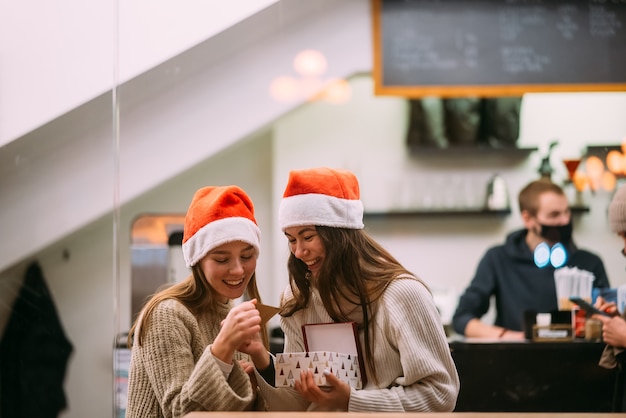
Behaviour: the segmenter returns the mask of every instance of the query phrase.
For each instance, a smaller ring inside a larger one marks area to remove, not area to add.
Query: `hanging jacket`
[[[5,329],[0,341],[0,418],[55,418],[67,406],[63,386],[67,363],[73,347],[65,335],[53,301],[39,265],[35,261],[27,269],[24,281],[14,304]]]

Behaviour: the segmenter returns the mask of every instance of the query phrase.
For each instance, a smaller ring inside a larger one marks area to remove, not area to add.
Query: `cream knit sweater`
[[[363,390],[351,389],[348,411],[360,412],[379,411],[400,412],[404,411],[437,412],[452,411],[455,407],[459,389],[459,379],[439,315],[431,295],[423,283],[414,278],[405,277],[395,280],[388,286],[379,302],[379,308],[375,323],[370,325],[374,336],[375,346],[373,352],[379,382],[375,383],[365,361],[368,383]],[[305,324],[333,322],[324,308],[318,293],[314,291],[308,308],[286,318],[281,318],[281,325],[285,333],[285,352],[305,352],[301,326]],[[257,380],[260,384],[261,393],[267,404],[269,410],[320,410],[320,405],[310,404],[292,388],[273,388],[257,374]],[[284,296],[288,298],[293,297],[288,287]],[[363,332],[360,336],[364,354]]]
[[[232,370],[227,380],[210,350],[210,346],[220,330],[220,323],[226,316],[230,308],[227,304],[219,306],[218,314],[211,317],[207,316],[198,319],[177,300],[164,300],[155,309],[142,346],[137,345],[136,336],[132,351],[129,377],[128,400],[126,418],[151,417],[180,417],[192,411],[246,410],[254,408],[255,393],[252,389],[249,378],[239,365],[237,360],[248,357],[241,353],[236,353]]]

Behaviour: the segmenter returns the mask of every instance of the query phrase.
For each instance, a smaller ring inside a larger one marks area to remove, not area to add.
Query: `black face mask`
[[[572,237],[573,225],[571,220],[567,225],[553,226],[540,224],[541,228],[540,235],[549,241],[554,243],[559,242],[566,246],[570,244]]]

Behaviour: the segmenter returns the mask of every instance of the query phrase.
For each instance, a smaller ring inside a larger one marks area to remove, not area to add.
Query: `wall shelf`
[[[479,208],[473,209],[418,209],[392,210],[381,212],[365,212],[363,217],[371,219],[391,219],[415,217],[455,217],[459,216],[468,217],[475,216],[498,217],[507,216],[511,213],[511,209],[495,210],[491,210]]]
[[[438,156],[442,157],[455,156],[473,157],[486,156],[499,156],[506,157],[525,158],[533,152],[537,151],[538,147],[527,147],[523,148],[513,147],[507,147],[497,148],[486,146],[477,145],[471,146],[451,146],[444,148],[440,148],[428,146],[415,146],[409,146],[409,154],[416,157],[431,157]]]
[[[471,217],[475,216],[486,217],[504,217],[511,214],[511,209],[493,210],[480,208],[472,209],[443,209],[411,209],[380,211],[368,211],[364,212],[364,217],[371,219],[396,219],[416,217]],[[569,208],[573,214],[578,214],[590,212],[590,206],[573,206]]]
[[[588,206],[571,206],[570,209],[571,213],[576,214],[585,213],[590,212],[590,207]]]

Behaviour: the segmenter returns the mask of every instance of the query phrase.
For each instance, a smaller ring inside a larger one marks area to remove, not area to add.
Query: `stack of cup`
[[[591,272],[574,267],[564,267],[559,269],[555,270],[554,274],[559,310],[571,310],[575,305],[570,301],[570,297],[579,297],[591,303],[592,289],[593,282],[595,277]]]
[[[570,300],[570,297],[578,297],[590,303],[592,302],[592,287],[594,279],[594,275],[590,272],[573,267],[566,267],[555,270],[554,274],[559,310],[568,310],[572,312],[572,334],[574,338],[584,338],[586,325],[586,313]]]

